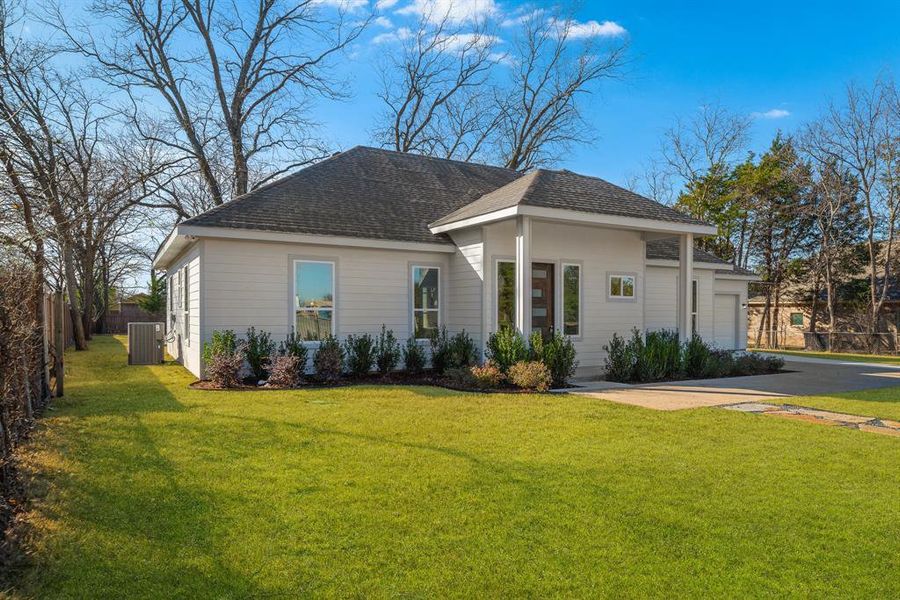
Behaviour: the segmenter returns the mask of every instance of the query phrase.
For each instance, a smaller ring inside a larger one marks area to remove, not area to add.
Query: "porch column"
[[[515,272],[515,324],[516,328],[523,336],[527,340],[530,334],[531,326],[531,292],[532,282],[531,255],[531,220],[529,216],[518,215],[516,219],[516,249]]]
[[[692,337],[691,327],[692,299],[693,263],[693,233],[687,233],[679,236],[679,281],[677,297],[678,317],[677,321],[679,338],[682,342],[687,341]]]

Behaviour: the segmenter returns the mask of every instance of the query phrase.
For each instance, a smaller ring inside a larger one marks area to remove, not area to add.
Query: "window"
[[[804,318],[802,313],[798,312],[791,312],[790,315],[790,325],[795,326],[802,327],[804,323]]]
[[[573,264],[564,264],[562,275],[563,332],[565,335],[576,336],[580,335],[580,266]]]
[[[294,264],[294,289],[295,331],[299,338],[306,341],[319,341],[334,333],[334,298],[335,266],[334,262],[298,260]]]
[[[635,297],[635,277],[630,275],[609,275],[609,289],[608,293],[610,298],[623,298],[630,299]]]
[[[440,295],[439,284],[440,276],[438,267],[412,266],[413,314],[414,335],[416,339],[426,339],[436,332],[440,325]]]
[[[185,266],[182,270],[182,279],[183,283],[182,288],[183,332],[187,345],[190,346],[190,337],[189,333],[190,321],[190,301],[189,292],[190,288],[189,267]]]
[[[691,301],[691,327],[692,335],[696,335],[698,327],[698,280],[692,280]]]
[[[169,271],[167,275],[168,285],[168,299],[169,315],[170,327],[174,326],[175,322],[175,275]]]
[[[511,261],[497,261],[497,321],[496,325],[498,330],[503,327],[515,327],[515,263]]]

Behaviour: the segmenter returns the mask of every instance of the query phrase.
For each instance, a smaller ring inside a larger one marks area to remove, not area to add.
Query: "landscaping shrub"
[[[451,386],[466,389],[474,389],[478,387],[476,379],[469,368],[461,367],[455,367],[446,369],[445,375]]]
[[[403,349],[403,356],[404,368],[409,374],[416,375],[420,374],[424,370],[426,363],[426,357],[425,352],[414,337],[410,337],[407,341]]]
[[[552,382],[551,374],[545,365],[539,361],[520,361],[511,366],[508,373],[508,380],[519,388],[541,392],[547,391],[550,387]]]
[[[313,358],[313,364],[314,370],[318,378],[325,383],[336,383],[341,377],[343,370],[344,351],[339,341],[333,336],[329,336],[322,340]]]
[[[713,349],[710,353],[707,363],[705,377],[713,378],[726,377],[732,375],[739,374],[736,368],[736,364],[734,358],[733,353],[727,350]]]
[[[527,352],[524,340],[519,332],[512,327],[501,327],[499,331],[492,333],[488,338],[486,345],[486,357],[497,365],[502,372],[506,373],[513,364],[523,360],[527,357]]]
[[[449,340],[449,366],[453,368],[469,367],[478,364],[478,349],[474,341],[464,329]]]
[[[266,379],[268,374],[266,367],[270,358],[275,353],[275,343],[271,340],[271,336],[268,332],[261,330],[257,332],[254,327],[250,327],[246,333],[246,340],[244,346],[244,355],[253,377],[258,380]]]
[[[762,356],[758,354],[749,353],[745,353],[733,359],[734,366],[731,372],[736,375],[754,375],[778,372],[784,368],[784,361],[781,357],[769,356]]]
[[[637,328],[633,328],[631,337],[628,342],[631,349],[631,353],[633,357],[633,362],[632,371],[629,377],[630,381],[638,382],[642,381],[640,378],[641,374],[646,373],[649,369],[646,361],[644,341],[644,337]]]
[[[497,365],[491,361],[487,361],[483,366],[472,366],[469,370],[477,388],[482,389],[491,389],[499,387],[504,378],[503,374]]]
[[[620,336],[615,332],[607,344],[603,348],[606,353],[605,364],[606,379],[610,381],[622,382],[626,382],[630,381],[633,373],[634,359],[631,346]]]
[[[701,378],[706,377],[709,370],[709,363],[712,352],[708,345],[698,335],[694,335],[685,345],[683,355],[684,372],[688,378]]]
[[[293,332],[287,335],[285,340],[279,344],[278,354],[285,356],[292,356],[297,358],[298,374],[301,378],[305,372],[308,360],[308,349],[303,340]]]
[[[238,387],[240,383],[239,374],[244,362],[244,348],[240,345],[230,352],[225,351],[224,347],[220,347],[218,352],[211,353],[205,364],[205,369],[206,375],[213,386],[220,388],[231,388]]]
[[[214,330],[210,341],[206,342],[203,347],[202,356],[204,363],[208,363],[214,355],[230,355],[234,354],[237,348],[237,336],[233,330]]]
[[[274,387],[285,388],[292,388],[299,385],[301,377],[300,359],[296,356],[291,354],[281,354],[272,356],[269,360],[267,367],[269,373],[267,385]]]
[[[451,366],[451,353],[450,342],[447,333],[446,328],[442,326],[431,335],[430,339],[432,368],[436,374],[441,375]]]
[[[387,375],[397,367],[401,357],[401,352],[399,343],[396,339],[392,330],[387,330],[383,324],[382,329],[376,344],[376,356],[375,361],[378,372],[382,375]]]
[[[347,368],[351,374],[358,376],[364,376],[370,372],[375,362],[375,340],[369,333],[356,336],[350,334],[345,341],[345,352]]]
[[[637,362],[635,380],[645,382],[677,378],[681,371],[681,345],[679,341],[677,332],[668,330],[648,332],[643,342],[641,359]]]
[[[532,360],[540,360],[550,371],[554,387],[564,387],[573,375],[577,366],[576,351],[572,340],[560,332],[556,332],[545,339],[539,332],[534,332],[531,338],[530,349]]]

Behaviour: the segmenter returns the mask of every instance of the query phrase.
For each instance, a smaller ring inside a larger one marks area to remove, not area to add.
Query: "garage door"
[[[736,337],[737,301],[738,297],[736,295],[724,294],[716,294],[714,300],[714,342],[717,347],[730,350],[737,348]]]

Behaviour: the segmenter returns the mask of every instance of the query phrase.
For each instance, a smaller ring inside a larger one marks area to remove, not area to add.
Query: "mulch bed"
[[[231,388],[223,388],[217,387],[207,380],[198,380],[188,385],[194,389],[217,391],[283,391],[287,389],[303,390],[324,389],[342,387],[366,385],[396,385],[419,386],[433,386],[458,391],[487,394],[491,393],[514,394],[530,394],[539,393],[532,390],[525,390],[507,383],[495,388],[484,389],[468,388],[456,385],[446,377],[427,374],[413,376],[401,373],[393,373],[387,376],[375,374],[361,377],[357,376],[345,376],[333,384],[327,384],[308,377],[298,386],[294,388],[286,388],[262,386],[255,385],[252,381],[245,380],[240,386]],[[578,387],[569,385],[565,387]]]

